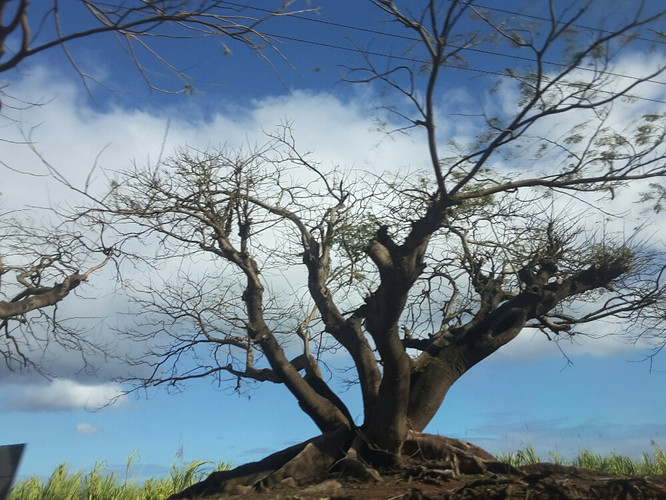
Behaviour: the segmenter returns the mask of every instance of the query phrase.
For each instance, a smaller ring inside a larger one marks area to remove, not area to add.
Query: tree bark
[[[68,277],[61,283],[52,287],[46,288],[40,288],[24,292],[24,298],[7,302],[8,301],[0,301],[0,319],[7,319],[12,317],[19,316],[31,311],[56,304],[66,297],[66,296],[82,282],[76,274]]]
[[[73,290],[83,282],[87,281],[90,274],[106,265],[110,258],[109,255],[103,262],[93,267],[84,273],[75,273],[68,276],[64,279],[62,283],[49,287],[44,287],[28,288],[15,297],[12,301],[0,301],[0,319],[7,320],[13,317],[19,316],[34,310],[54,305],[62,300]]]
[[[331,293],[326,284],[329,274],[329,249],[323,248],[323,255],[319,255],[320,245],[315,242],[311,235],[307,234],[303,261],[308,270],[308,288],[324,323],[326,331],[332,335],[349,353],[353,360],[357,371],[362,394],[363,404],[366,409],[374,406],[378,395],[381,377],[373,351],[363,333],[361,327],[361,319],[356,315],[346,319],[334,303]]]
[[[375,405],[366,410],[366,417],[363,429],[374,445],[392,453],[398,452],[408,433],[407,417],[410,389],[410,360],[398,338],[397,326],[387,334],[378,347],[384,366],[383,375]]]
[[[405,304],[410,284],[407,279],[401,280],[402,272],[396,277],[385,279],[367,303],[366,327],[374,341],[383,366],[382,378],[375,405],[365,409],[366,418],[363,430],[378,448],[382,448],[390,452],[397,452],[406,438],[409,428],[407,424],[407,411],[409,402],[411,361],[399,337],[398,323]]]
[[[465,373],[475,365],[515,338],[522,329],[527,320],[527,315],[518,311],[511,311],[512,315],[504,318],[508,327],[500,330],[494,330],[489,326],[496,318],[490,319],[468,333],[464,338],[437,351],[433,349],[434,355],[426,352],[418,358],[411,376],[411,388],[408,414],[409,424],[412,430],[419,432],[423,430],[438,411],[450,387]]]

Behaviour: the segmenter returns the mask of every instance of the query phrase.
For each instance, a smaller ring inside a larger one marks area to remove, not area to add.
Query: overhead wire
[[[291,41],[316,46],[351,52],[359,52],[359,48],[342,46],[325,42],[304,39],[285,35],[265,33],[265,35],[278,39]],[[425,64],[427,61],[412,57],[383,53],[374,51],[364,50],[363,53],[370,56],[390,58],[392,59]],[[445,64],[445,66],[462,71],[505,77],[508,76],[506,74],[495,70],[482,69],[470,66],[454,66]],[[652,98],[631,94],[624,94],[623,97],[661,104],[666,104],[666,100]],[[603,74],[629,78],[638,81],[642,80],[637,77],[632,77],[625,75],[606,72]],[[645,83],[653,83],[662,85],[666,85],[666,83],[647,79],[642,81]],[[611,94],[613,93],[608,91],[600,90],[600,92]]]
[[[528,14],[524,12],[519,12],[481,4],[474,4],[474,6],[491,11],[499,12],[503,13],[541,21],[551,21],[551,19],[533,14]],[[571,26],[577,28],[588,30],[594,30],[601,33],[612,34],[613,31],[587,25],[573,23]],[[666,40],[650,39],[638,36],[634,38],[637,40],[666,45]],[[460,0],[446,0],[450,3],[455,2]],[[563,21],[558,21],[558,24],[563,24]],[[468,0],[467,4],[472,4]]]
[[[344,29],[410,41],[419,41],[418,38],[365,27],[346,24],[333,21],[314,18],[293,13],[290,17],[303,21],[328,25]],[[359,52],[359,48],[274,33],[264,33],[265,35],[278,39],[349,52]],[[472,47],[467,47],[465,51],[529,62],[534,62],[532,58]],[[407,56],[403,56],[367,50],[363,50],[364,54],[373,56],[418,63],[427,63],[428,61]],[[604,75],[606,75],[665,86],[666,82],[608,71],[604,71]],[[470,66],[445,65],[459,70],[505,77],[503,72],[477,68]],[[499,12],[540,20],[550,20],[546,18],[478,4],[478,7]],[[234,2],[226,2],[237,7],[252,9],[266,13],[272,12],[268,9]],[[656,99],[633,95],[625,95],[625,97],[657,103],[666,104],[666,100]],[[568,68],[571,66],[564,63],[543,60],[542,63],[551,66]],[[612,33],[611,31],[578,24],[574,27],[597,30],[601,32]],[[570,68],[586,72],[594,72],[597,70],[581,66],[573,66]],[[638,37],[635,39],[666,44],[666,41],[647,39]],[[463,48],[458,46],[451,44],[451,48]],[[458,0],[447,0],[451,2]]]

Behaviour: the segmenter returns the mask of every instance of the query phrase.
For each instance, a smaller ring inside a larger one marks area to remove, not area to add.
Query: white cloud
[[[86,423],[81,423],[76,426],[76,431],[78,434],[87,435],[92,435],[96,434],[100,432],[100,429],[90,424]]]
[[[53,166],[76,186],[83,187],[93,165],[98,164],[91,176],[92,185],[98,192],[105,190],[107,179],[117,171],[130,167],[133,159],[139,166],[155,163],[161,154],[171,155],[177,148],[186,145],[202,149],[228,144],[232,147],[265,142],[264,130],[270,131],[281,122],[291,121],[298,147],[314,153],[314,157],[326,167],[340,164],[344,168],[367,169],[376,173],[394,169],[419,169],[428,163],[422,136],[396,134],[389,136],[373,131],[372,96],[343,101],[330,94],[301,92],[258,100],[245,109],[222,108],[203,120],[198,112],[189,113],[186,107],[155,111],[117,107],[101,109],[95,107],[75,82],[60,79],[44,68],[39,68],[11,86],[9,92],[27,101],[44,101],[41,107],[29,107],[15,114],[26,130],[37,125],[32,134],[35,146]],[[17,208],[27,204],[46,205],[64,203],[77,204],[81,199],[48,176],[41,178],[27,177],[3,170],[0,203],[5,208]],[[99,275],[104,277],[81,289],[81,293],[109,299],[86,302],[85,313],[102,318],[121,307],[122,297],[109,291],[106,284],[114,269],[105,269]],[[559,354],[557,347],[531,332],[526,332],[499,353],[509,358],[532,359]],[[0,141],[0,158],[11,161],[10,166],[42,174],[47,173],[36,156],[25,146]],[[614,339],[581,340],[580,345],[570,347],[575,353],[614,354],[627,347]],[[34,386],[22,404],[48,408],[57,407],[57,401],[45,402],[49,399],[42,386]],[[442,98],[441,107],[453,106],[448,101],[468,104],[474,101],[461,89]],[[614,209],[631,210],[635,193],[620,193],[614,202]],[[473,131],[465,127],[465,119],[446,128],[453,136],[473,137]],[[9,125],[2,128],[2,138],[20,140],[19,128]],[[62,310],[75,312],[81,303],[74,300],[62,305]],[[72,402],[73,389],[65,406],[81,407],[82,402]],[[507,105],[511,96],[500,95],[499,104]],[[585,213],[588,205],[577,205],[575,209]],[[620,226],[625,223],[615,218],[612,223]],[[70,367],[79,361],[72,355]],[[112,391],[112,385],[96,387]]]
[[[8,395],[3,398],[2,408],[7,411],[42,412],[76,410],[82,409],[87,410],[95,410],[113,402],[120,404],[126,403],[126,396],[118,384],[108,383],[85,385],[72,380],[56,379],[47,384],[40,384],[36,383],[23,385],[13,385],[3,388],[3,392]]]
[[[389,169],[423,166],[428,157],[421,141],[405,135],[387,136],[372,130],[375,126],[369,104],[358,100],[343,101],[331,95],[302,92],[256,101],[249,108],[241,110],[222,106],[207,119],[201,119],[197,111],[191,112],[186,106],[153,112],[136,109],[116,107],[102,111],[84,97],[76,83],[60,79],[41,67],[12,85],[10,92],[26,102],[44,101],[43,105],[30,107],[13,113],[9,110],[1,117],[0,156],[9,166],[41,177],[28,177],[11,172],[3,172],[2,196],[0,200],[6,209],[28,204],[45,205],[76,201],[77,196],[46,176],[47,170],[34,153],[21,143],[28,134],[35,147],[48,162],[76,186],[82,189],[94,164],[96,168],[90,179],[98,192],[107,189],[105,175],[113,177],[113,172],[130,168],[133,160],[140,166],[155,163],[162,153],[169,156],[185,145],[200,149],[225,146],[236,147],[266,143],[266,134],[285,122],[292,124],[299,149],[312,151],[325,167],[336,165],[347,167],[366,168],[379,172]],[[193,108],[201,104],[193,100]]]
[[[637,339],[635,331],[626,331],[621,323],[599,320],[590,325],[579,326],[575,329],[580,334],[572,336],[565,334],[558,336],[551,335],[551,341],[539,330],[526,328],[512,341],[501,348],[493,357],[496,361],[509,363],[548,358],[556,358],[584,356],[588,355],[596,358],[611,357],[621,355],[633,360],[639,360],[644,359],[645,355],[651,352],[655,345],[648,339],[641,338]]]

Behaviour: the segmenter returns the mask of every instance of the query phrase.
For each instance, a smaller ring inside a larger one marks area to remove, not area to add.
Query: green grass
[[[497,455],[498,460],[516,467],[542,462],[542,461],[591,469],[611,474],[635,476],[654,475],[666,475],[666,452],[655,446],[652,453],[643,453],[639,460],[632,460],[630,457],[613,453],[607,456],[596,454],[587,450],[582,451],[572,460],[567,460],[552,452],[549,457],[544,460],[536,454],[532,446],[528,446],[524,449]]]
[[[196,460],[182,466],[172,465],[170,475],[164,478],[152,478],[140,484],[136,483],[130,476],[130,468],[136,454],[132,454],[128,460],[125,477],[121,479],[117,474],[104,472],[104,462],[98,462],[90,472],[71,472],[67,463],[60,464],[48,479],[32,478],[20,481],[11,490],[8,500],[162,500],[174,493],[181,491],[191,485],[204,479],[211,471],[211,462]],[[230,468],[230,463],[220,463],[213,470],[226,470]]]

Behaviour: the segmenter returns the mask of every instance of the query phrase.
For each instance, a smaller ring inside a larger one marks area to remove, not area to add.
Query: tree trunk
[[[413,430],[419,432],[423,430],[431,420],[439,409],[450,387],[471,367],[462,349],[458,348],[442,351],[438,357],[427,355],[416,370],[412,373],[408,415],[409,426]]]
[[[243,465],[231,470],[214,472],[203,481],[171,496],[168,500],[180,500],[206,497],[217,498],[221,495],[249,496],[257,492],[263,492],[284,487],[301,489],[331,477],[352,477],[360,481],[379,480],[379,472],[406,471],[412,466],[424,463],[435,464],[437,469],[450,471],[451,475],[466,474],[481,474],[487,472],[506,472],[510,467],[497,462],[493,456],[468,442],[439,436],[411,432],[407,434],[403,444],[404,451],[403,460],[395,460],[388,469],[382,455],[380,464],[374,459],[378,456],[363,434],[340,426],[340,428],[273,454],[260,461]]]
[[[404,294],[397,292],[401,289],[382,284],[377,292],[368,303],[371,313],[366,320],[366,327],[375,342],[383,368],[382,379],[374,406],[365,409],[365,421],[362,429],[375,446],[390,453],[397,453],[407,436],[408,429],[407,412],[409,401],[411,361],[398,335],[398,323],[400,311],[404,308]]]
[[[459,337],[443,347],[422,353],[416,361],[412,370],[408,418],[411,429],[418,432],[424,429],[439,409],[450,387],[465,373],[475,365],[492,354],[512,340],[520,333],[528,318],[527,311],[516,307],[499,308],[493,314]]]
[[[384,362],[384,370],[378,396],[373,407],[366,410],[365,422],[362,429],[375,446],[391,453],[398,453],[409,431],[407,416],[410,388],[410,361],[396,334],[388,335],[382,350],[382,359],[390,359],[390,362]]]

